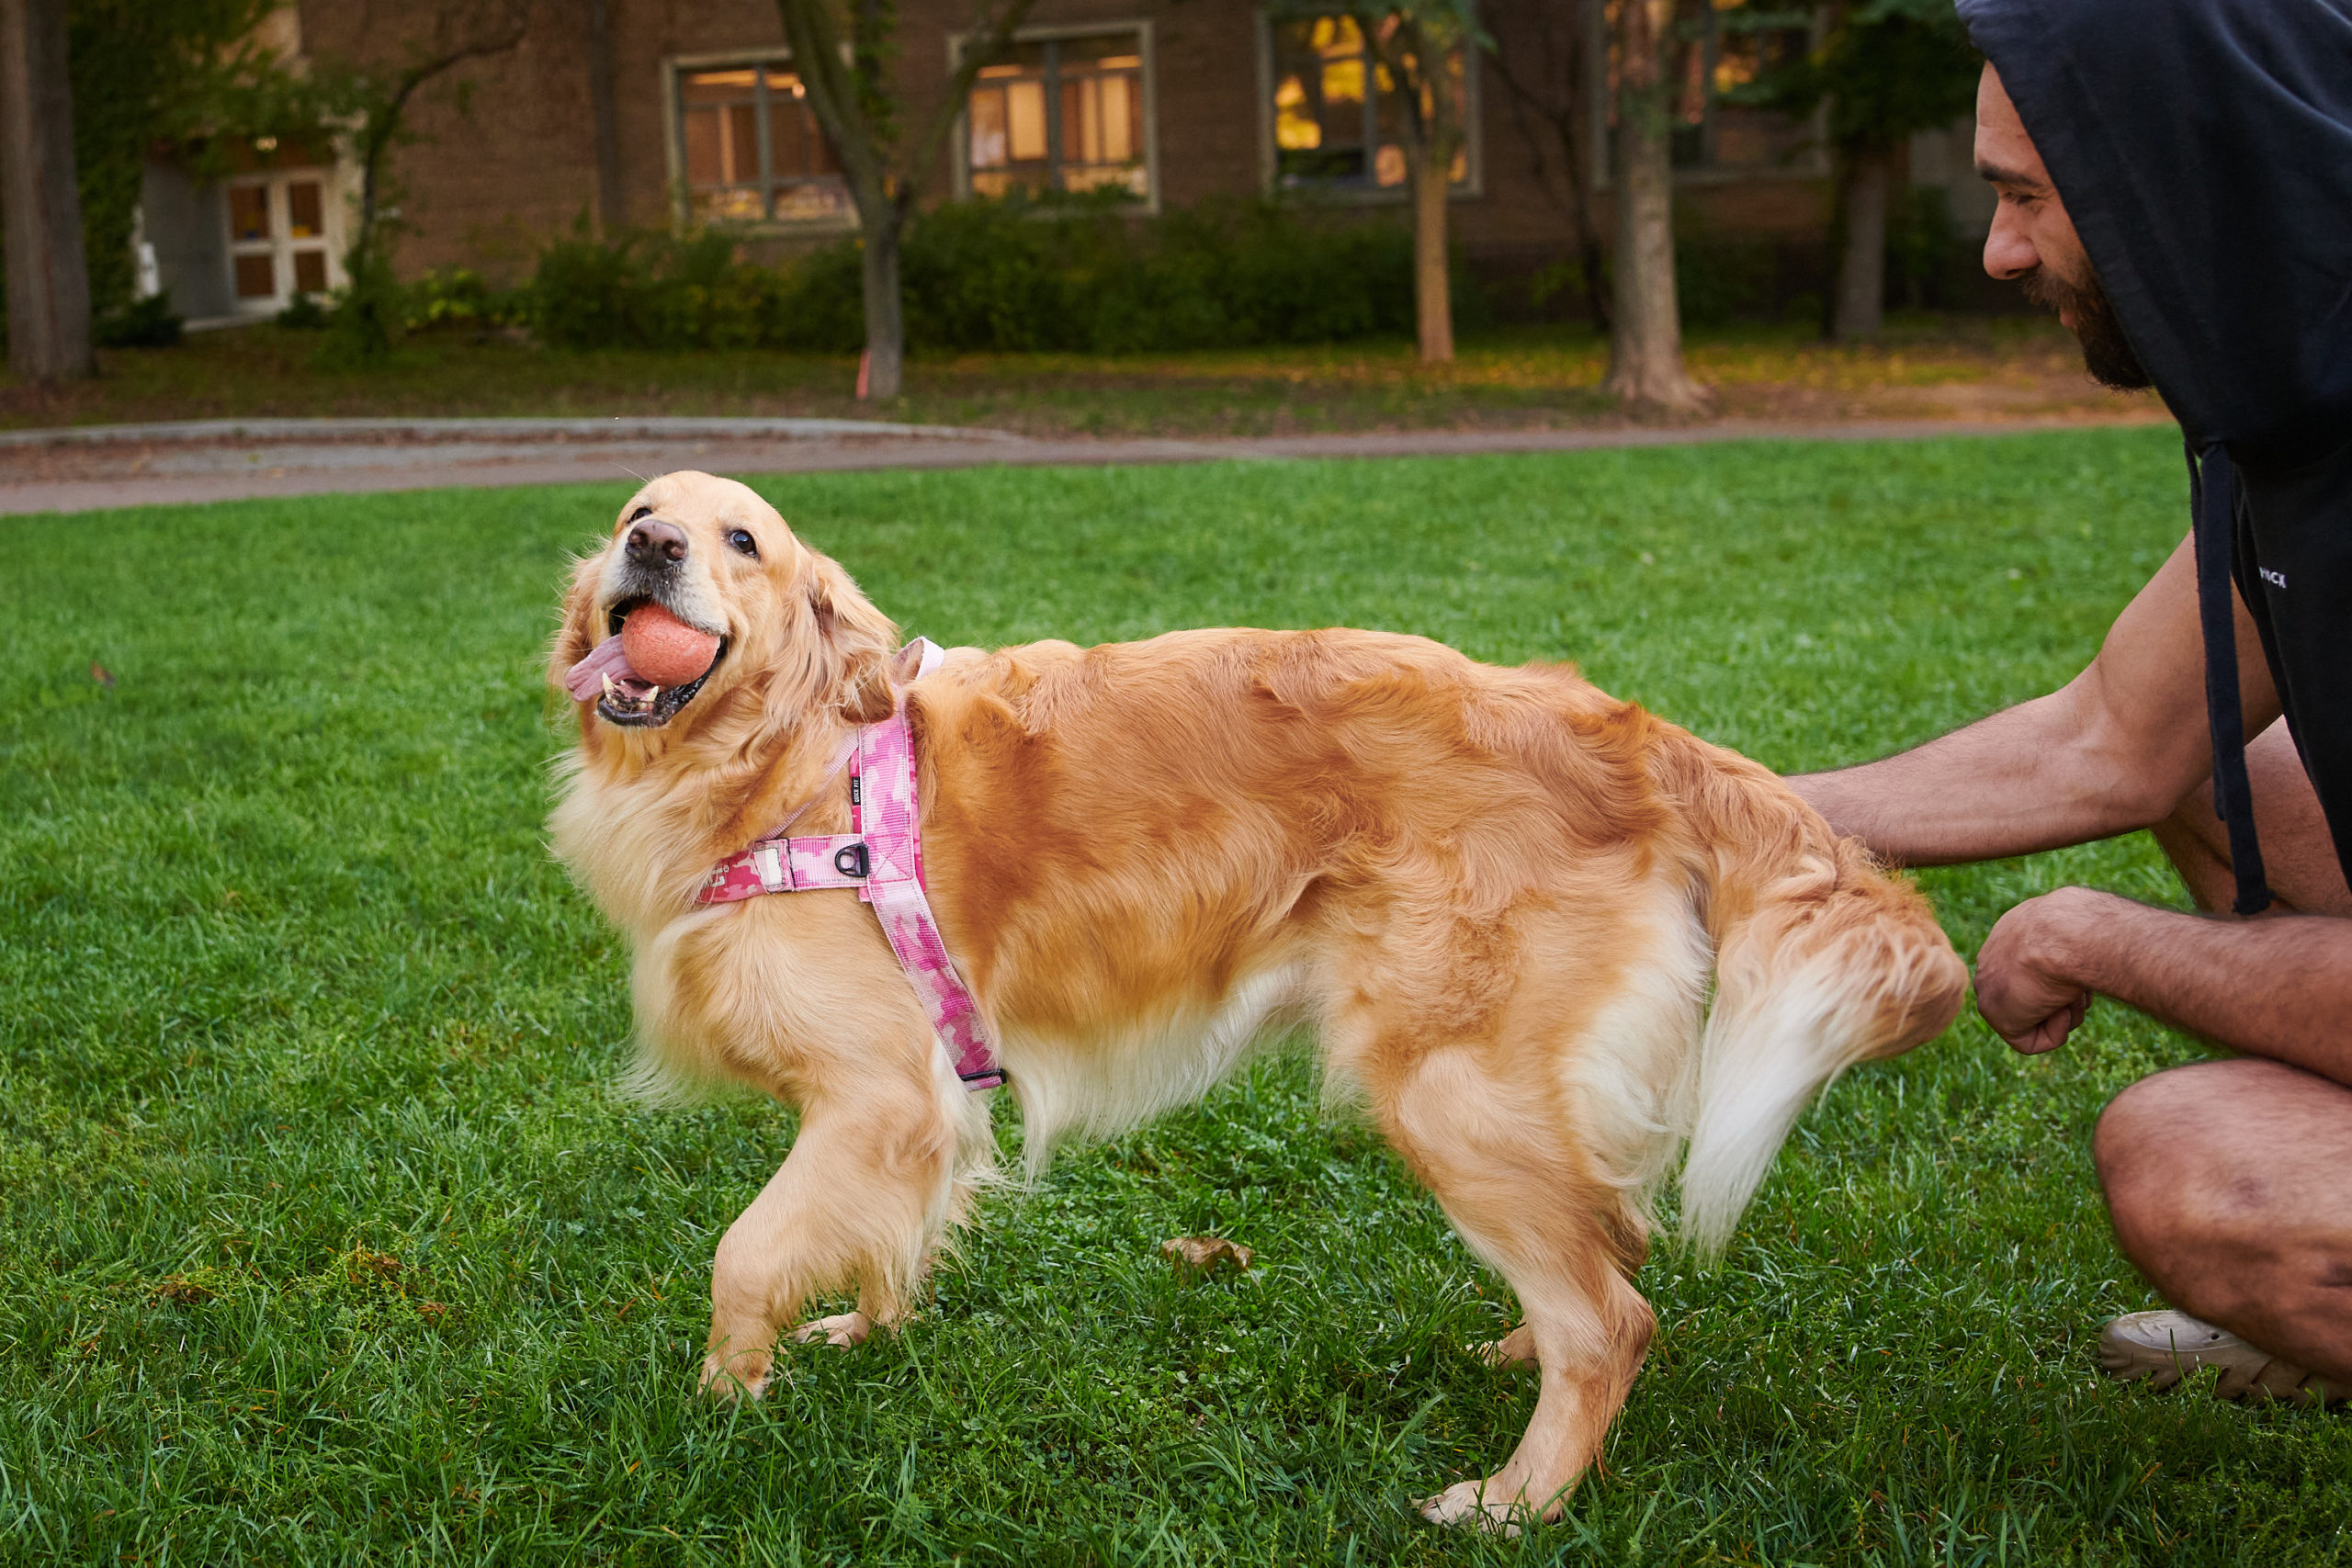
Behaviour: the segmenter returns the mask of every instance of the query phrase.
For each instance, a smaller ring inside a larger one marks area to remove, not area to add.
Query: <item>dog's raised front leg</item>
[[[952,1211],[956,1135],[927,1086],[865,1084],[857,1098],[806,1106],[801,1132],[783,1167],[720,1240],[713,1267],[713,1316],[701,1382],[721,1395],[765,1391],[778,1333],[809,1296],[856,1283],[858,1311],[814,1322],[795,1337],[823,1337],[830,1344],[855,1344],[877,1323],[887,1327],[903,1316]]]

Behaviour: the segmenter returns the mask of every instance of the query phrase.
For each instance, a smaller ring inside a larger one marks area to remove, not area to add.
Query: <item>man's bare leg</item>
[[[2325,1377],[2335,1393],[2352,1393],[2352,1089],[2282,1062],[2245,1058],[2181,1066],[2135,1083],[2106,1108],[2093,1148],[2120,1247],[2169,1302],[2270,1353]],[[2352,916],[2352,899],[2317,800],[2282,721],[2272,725],[2248,747],[2247,759],[2267,873],[2279,912]],[[2224,828],[2214,815],[2210,780],[2152,830],[2202,909],[2225,909],[2235,893]]]
[[[2352,916],[2352,888],[2348,888],[2320,806],[2283,719],[2263,731],[2247,746],[2246,760],[2266,874],[2279,912]],[[2229,908],[2235,894],[2225,829],[2214,812],[2211,779],[2198,785],[2151,833],[2176,866],[2199,907],[2211,912]]]
[[[2328,1381],[2332,1395],[2352,1394],[2352,1090],[2297,1067],[2256,1057],[2188,1065],[2140,1080],[2116,1098],[2101,1117],[2093,1148],[2120,1246],[2170,1303]]]

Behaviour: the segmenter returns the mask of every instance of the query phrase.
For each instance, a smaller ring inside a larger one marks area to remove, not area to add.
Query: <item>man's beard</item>
[[[2045,263],[2019,280],[2026,298],[2037,303],[2069,311],[2073,317],[2073,330],[2082,347],[2086,371],[2097,382],[2115,390],[2137,390],[2151,388],[2153,381],[2129,342],[2095,273],[2086,285],[2076,285],[2059,276]]]

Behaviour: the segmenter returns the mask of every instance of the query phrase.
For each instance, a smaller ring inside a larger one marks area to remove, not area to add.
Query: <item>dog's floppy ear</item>
[[[888,717],[896,707],[889,676],[891,657],[899,641],[897,626],[864,596],[837,564],[820,557],[810,587],[809,601],[819,635],[826,646],[836,678],[826,700],[853,723],[874,723]]]
[[[594,623],[597,581],[603,558],[600,553],[580,558],[574,564],[571,582],[565,597],[561,620],[550,653],[549,683],[560,691],[571,669],[603,639]]]

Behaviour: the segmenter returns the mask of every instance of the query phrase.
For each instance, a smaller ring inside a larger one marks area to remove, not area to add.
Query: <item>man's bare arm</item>
[[[2158,821],[2211,771],[2193,555],[2186,540],[2120,615],[2093,662],[2064,688],[1884,761],[1789,781],[1833,825],[1898,864],[1940,864],[2019,854],[2104,838]],[[2280,711],[2254,626],[2242,603],[2236,606],[2240,682],[2247,735],[2258,734]]]
[[[2236,1050],[2298,1066],[2340,1083],[2352,1080],[2352,919],[2318,916],[2285,916],[2242,921],[2178,913],[2084,888],[2065,888],[2018,906],[1998,921],[1979,955],[1978,1006],[1989,1023],[2018,1050],[2031,1053],[2052,1049],[2080,1020],[2092,994],[2103,995]]]

